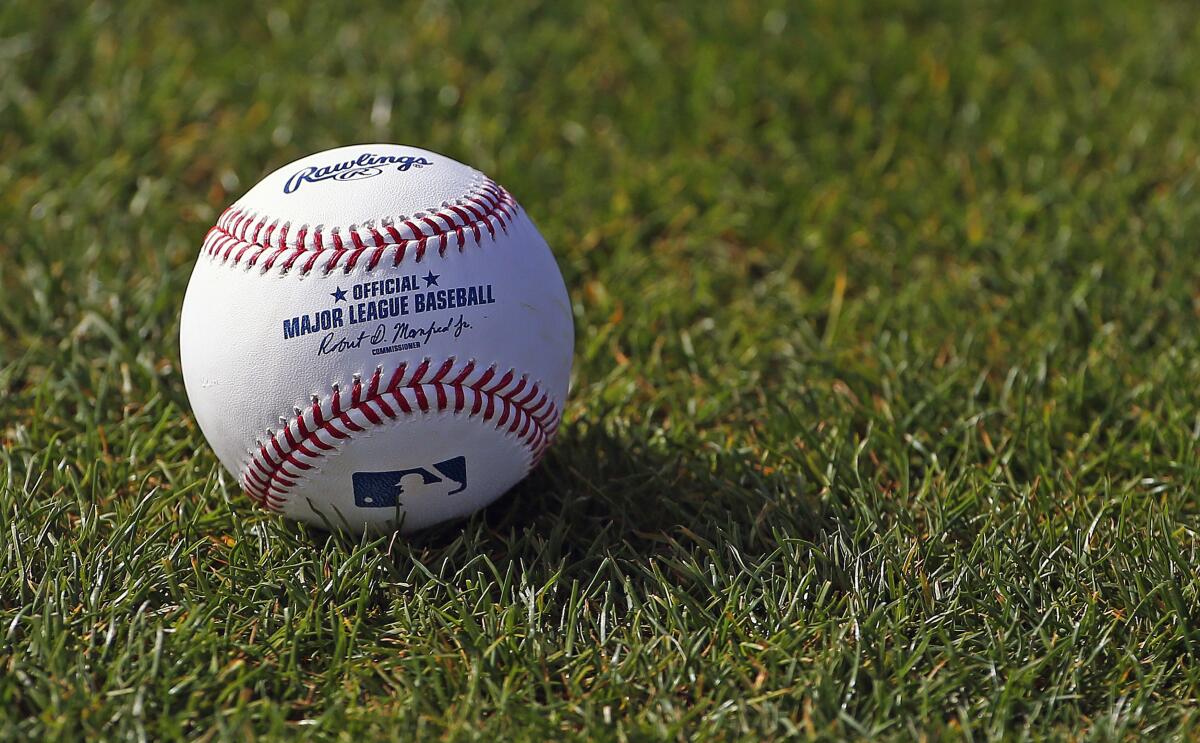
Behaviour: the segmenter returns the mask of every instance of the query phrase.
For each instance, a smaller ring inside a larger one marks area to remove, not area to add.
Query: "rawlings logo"
[[[372,177],[383,173],[383,166],[397,165],[397,171],[404,172],[414,167],[419,168],[433,164],[424,157],[410,156],[375,155],[370,153],[363,153],[355,159],[324,166],[310,166],[294,173],[287,181],[282,189],[285,194],[290,194],[299,189],[302,184],[330,180],[346,181]]]

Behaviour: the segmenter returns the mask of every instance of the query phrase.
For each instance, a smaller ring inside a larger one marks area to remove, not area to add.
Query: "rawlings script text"
[[[375,155],[370,153],[363,153],[355,159],[324,166],[311,166],[295,172],[287,181],[282,189],[285,194],[290,194],[296,191],[305,183],[312,183],[331,179],[341,181],[373,177],[383,172],[384,166],[397,165],[396,170],[403,172],[415,167],[419,168],[433,164],[424,157],[410,156]]]

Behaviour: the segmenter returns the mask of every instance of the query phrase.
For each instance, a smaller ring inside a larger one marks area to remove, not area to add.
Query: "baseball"
[[[291,518],[333,529],[408,532],[471,513],[499,497],[535,467],[555,435],[568,386],[573,346],[572,312],[562,277],[549,247],[512,196],[482,173],[434,152],[392,143],[342,147],[308,156],[272,172],[225,211],[206,236],[188,286],[181,317],[181,357],[185,386],[198,424],[219,459],[255,503]]]

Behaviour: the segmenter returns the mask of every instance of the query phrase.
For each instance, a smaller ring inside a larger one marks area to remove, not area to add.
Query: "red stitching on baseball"
[[[333,385],[327,411],[315,395],[308,410],[297,408],[292,418],[281,418],[282,431],[266,431],[267,439],[257,443],[240,477],[242,487],[257,504],[272,510],[280,510],[303,473],[314,468],[316,459],[336,450],[338,444],[373,426],[381,426],[408,414],[450,411],[459,415],[466,407],[466,397],[474,397],[468,417],[481,416],[500,432],[511,435],[532,452],[532,466],[537,464],[554,437],[559,421],[558,410],[538,384],[510,369],[498,377],[495,367],[486,368],[472,381],[468,381],[479,370],[474,361],[469,361],[456,372],[456,360],[452,357],[441,363],[427,380],[432,362],[426,358],[409,373],[407,363],[401,363],[389,374],[387,383],[381,387],[384,369],[378,366],[365,386],[357,375],[347,396],[340,385]]]
[[[429,245],[435,246],[440,256],[445,254],[453,237],[460,251],[465,250],[469,234],[477,245],[482,243],[484,230],[495,240],[497,225],[506,233],[519,208],[511,194],[490,180],[484,180],[475,192],[451,205],[395,220],[407,230],[407,235],[390,219],[381,220],[379,227],[372,225],[327,228],[300,224],[293,232],[290,224],[232,206],[225,210],[205,237],[202,253],[233,266],[255,267],[268,249],[273,253],[261,264],[264,273],[279,265],[285,273],[296,269],[302,274],[311,273],[323,255],[329,257],[322,265],[325,273],[340,268],[349,273],[363,258],[365,270],[370,271],[380,264],[387,250],[395,252],[394,267],[403,260],[410,244],[415,245],[415,261],[422,261]]]

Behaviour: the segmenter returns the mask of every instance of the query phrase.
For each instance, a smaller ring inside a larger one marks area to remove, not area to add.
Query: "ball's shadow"
[[[675,543],[687,543],[703,549],[734,541],[740,551],[761,552],[774,548],[779,532],[800,536],[815,534],[824,521],[812,484],[778,474],[747,456],[715,449],[692,450],[598,427],[570,426],[563,432],[539,468],[498,501],[469,519],[426,530],[408,539],[411,550],[428,555],[442,551],[448,555],[467,542],[500,559],[579,561],[602,555],[648,556]]]

